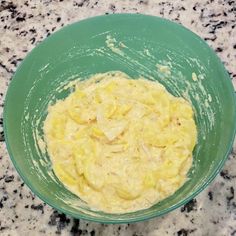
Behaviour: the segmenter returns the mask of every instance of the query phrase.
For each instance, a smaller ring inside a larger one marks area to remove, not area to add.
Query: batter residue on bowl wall
[[[65,61],[86,56],[106,57],[132,71],[139,75],[151,80],[157,80],[164,84],[166,88],[171,88],[171,92],[177,96],[183,97],[191,103],[195,101],[197,106],[192,105],[195,115],[196,122],[201,121],[198,131],[199,137],[205,139],[208,132],[211,132],[215,121],[215,114],[211,106],[211,101],[218,102],[220,111],[222,109],[216,97],[211,96],[212,92],[209,88],[204,86],[204,81],[206,78],[207,65],[203,65],[198,59],[190,57],[174,51],[167,51],[165,60],[160,59],[154,52],[162,49],[162,46],[155,42],[149,42],[140,38],[126,37],[122,38],[122,42],[118,40],[119,35],[111,31],[107,31],[94,36],[91,39],[96,40],[100,38],[104,41],[104,45],[94,48],[90,47],[89,41],[87,47],[75,46],[60,56],[54,61],[45,61],[38,73],[41,75],[37,78],[28,95],[24,105],[25,109],[21,127],[26,150],[28,154],[27,157],[32,163],[32,167],[38,171],[38,177],[47,182],[53,181],[58,182],[52,170],[51,164],[45,152],[45,146],[42,128],[48,106],[56,101],[59,93],[69,93],[74,91],[75,84],[81,79],[87,78],[89,74],[82,71],[68,69],[65,73],[61,74],[50,82],[50,86],[54,88],[54,90],[44,94],[38,101],[36,106],[37,110],[31,108],[34,95],[34,91],[37,91],[37,87],[45,77],[61,63]],[[65,195],[58,191],[55,196],[63,201],[79,210],[91,215],[96,214],[91,212],[84,203],[73,196]],[[194,67],[199,69],[191,71],[197,75],[197,81],[192,80],[192,75],[187,75],[181,72],[181,67],[175,59],[181,57],[187,67]],[[30,143],[33,138],[35,148],[38,154],[40,162],[35,161],[35,157],[32,153]],[[132,44],[133,40],[140,43],[140,51],[133,49]],[[47,173],[43,172],[41,166],[47,167]],[[198,165],[198,161],[194,161],[193,166]],[[28,133],[27,130],[32,130],[33,133]],[[198,144],[196,151],[201,147]]]

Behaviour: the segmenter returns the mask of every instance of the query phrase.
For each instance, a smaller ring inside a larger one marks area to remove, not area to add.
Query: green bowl
[[[114,14],[114,15],[94,17],[68,26],[52,35],[35,48],[25,59],[17,70],[9,87],[5,101],[4,116],[4,129],[7,147],[13,164],[24,181],[36,195],[48,204],[62,212],[74,217],[98,222],[113,223],[124,223],[140,221],[162,215],[186,203],[206,187],[213,179],[221,169],[231,149],[235,134],[236,126],[236,106],[234,90],[229,77],[222,64],[211,48],[199,37],[187,29],[177,24],[164,19],[150,16],[127,14]],[[84,79],[96,73],[118,70],[122,71],[133,77],[141,76],[159,81],[173,94],[191,100],[194,108],[198,132],[198,142],[194,151],[194,161],[193,166],[189,172],[189,180],[173,195],[148,209],[126,214],[109,214],[92,210],[81,200],[65,188],[57,179],[52,171],[48,155],[42,152],[34,138],[42,136],[42,128],[49,102],[66,97],[72,91],[62,87],[70,81],[80,78]],[[197,74],[197,79],[193,77],[193,73]],[[166,71],[167,65],[171,73]]]

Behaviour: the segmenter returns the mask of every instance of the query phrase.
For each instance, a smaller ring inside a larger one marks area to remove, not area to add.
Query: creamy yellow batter
[[[161,84],[144,79],[132,79],[122,72],[110,72],[96,75],[83,82],[78,82],[74,92],[69,95],[65,100],[60,100],[50,107],[44,125],[44,133],[47,146],[47,150],[52,162],[54,172],[61,182],[71,191],[87,202],[91,208],[113,213],[121,213],[135,211],[140,209],[147,208],[174,193],[186,180],[186,175],[192,164],[192,152],[196,143],[197,133],[191,106],[186,100],[172,96]]]

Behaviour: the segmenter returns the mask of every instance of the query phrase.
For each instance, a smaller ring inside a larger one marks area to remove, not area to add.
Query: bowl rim
[[[187,203],[205,189],[213,180],[221,170],[231,151],[235,137],[236,133],[236,122],[234,123],[231,140],[228,145],[228,149],[222,157],[222,158],[214,172],[208,177],[207,181],[202,184],[197,190],[193,192],[186,198],[178,203],[167,208],[159,212],[154,212],[144,216],[140,216],[132,218],[128,220],[122,219],[107,219],[101,220],[94,216],[87,215],[86,213],[81,215],[79,211],[75,214],[68,211],[53,203],[55,202],[49,200],[45,197],[36,189],[28,178],[24,174],[18,166],[14,157],[13,156],[12,149],[9,143],[9,140],[6,121],[7,117],[8,104],[11,88],[14,83],[16,75],[18,71],[22,67],[23,63],[34,51],[39,45],[47,43],[48,40],[54,37],[65,30],[74,25],[80,24],[82,22],[94,20],[98,18],[122,17],[125,16],[133,17],[134,16],[138,17],[151,18],[155,21],[156,20],[164,22],[175,25],[180,28],[181,28],[190,33],[203,44],[208,47],[212,54],[214,54],[216,58],[218,63],[220,64],[225,75],[229,79],[225,79],[225,83],[227,83],[232,92],[234,96],[234,104],[236,108],[236,94],[230,77],[228,73],[222,63],[220,59],[212,48],[199,36],[193,32],[189,29],[178,23],[165,18],[160,17],[152,15],[143,14],[125,13],[119,13],[117,14],[103,15],[99,15],[92,17],[86,18],[65,26],[58,30],[38,44],[29,52],[27,54],[14,73],[11,82],[9,83],[4,101],[3,118],[3,130],[5,138],[5,142],[8,153],[13,164],[19,175],[23,181],[33,193],[48,205],[57,210],[65,214],[74,218],[81,219],[93,222],[109,224],[116,224],[133,223],[142,221],[146,221],[153,218],[162,216],[182,206]],[[113,215],[123,215],[121,214],[110,214]],[[106,212],[107,216],[110,215]],[[235,117],[236,119],[236,112]]]

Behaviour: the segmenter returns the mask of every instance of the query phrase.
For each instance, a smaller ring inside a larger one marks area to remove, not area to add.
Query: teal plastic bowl
[[[113,15],[94,17],[68,26],[50,36],[39,45],[26,57],[17,70],[9,87],[5,101],[4,114],[4,130],[7,146],[12,162],[23,180],[37,196],[45,202],[58,210],[74,217],[98,222],[111,223],[127,223],[146,220],[150,218],[162,215],[186,203],[206,187],[213,179],[221,169],[231,149],[234,138],[236,126],[236,106],[234,90],[229,77],[223,65],[213,51],[205,42],[192,32],[182,26],[164,19],[150,16],[127,14],[117,14]],[[143,76],[147,78],[156,80],[163,84],[173,95],[185,97],[191,101],[194,107],[198,133],[198,143],[194,151],[194,161],[193,166],[189,173],[189,179],[174,195],[147,209],[125,214],[109,214],[92,210],[76,196],[66,189],[57,179],[52,171],[49,157],[41,151],[35,141],[35,137],[41,137],[43,122],[47,113],[48,102],[66,97],[71,91],[62,89],[65,84],[78,78],[86,79],[92,74],[118,70],[122,71],[133,77]],[[172,73],[164,73],[166,65]]]

